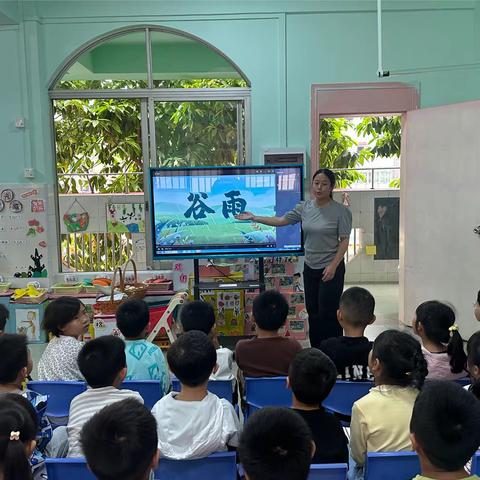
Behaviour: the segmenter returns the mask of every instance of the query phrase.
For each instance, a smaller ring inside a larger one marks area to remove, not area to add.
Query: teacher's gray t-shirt
[[[318,207],[314,200],[307,200],[298,203],[295,208],[284,215],[287,221],[291,224],[302,222],[302,228],[304,233],[305,249],[305,262],[310,268],[319,269],[323,268],[330,264],[336,254],[339,242],[339,238],[349,237],[352,226],[352,215],[349,209],[339,203],[332,200],[329,204],[322,207]]]

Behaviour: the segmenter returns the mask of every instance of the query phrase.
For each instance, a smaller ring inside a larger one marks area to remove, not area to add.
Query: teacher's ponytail
[[[322,174],[326,176],[329,180],[332,190],[330,194],[330,198],[333,198],[333,190],[335,187],[336,182],[336,178],[335,174],[332,170],[325,168],[320,168],[313,174],[312,181],[313,182],[318,175]]]

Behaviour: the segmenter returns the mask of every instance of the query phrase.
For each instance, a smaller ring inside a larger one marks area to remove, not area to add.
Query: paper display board
[[[47,277],[47,190],[46,185],[20,184],[0,184],[0,274],[6,280],[10,280],[15,277],[20,278],[35,278],[39,279]]]
[[[41,332],[40,327],[40,311],[38,307],[28,308],[18,309],[15,311],[16,327],[16,333],[26,335],[28,342],[38,342],[41,340],[40,335]]]

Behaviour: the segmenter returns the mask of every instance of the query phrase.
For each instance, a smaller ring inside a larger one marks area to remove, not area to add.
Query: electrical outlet
[[[32,168],[25,168],[24,171],[24,177],[28,179],[31,179],[35,177],[34,169]]]

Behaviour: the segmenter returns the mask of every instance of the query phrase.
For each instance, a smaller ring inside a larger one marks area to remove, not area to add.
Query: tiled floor
[[[366,335],[370,340],[374,340],[378,334],[387,329],[392,328],[399,328],[399,288],[398,283],[371,283],[367,284],[355,284],[361,286],[369,290],[376,300],[376,306],[375,310],[376,316],[376,322],[367,328]],[[40,357],[44,350],[46,344],[31,344],[29,347],[33,356],[34,368],[32,374],[32,378],[37,378],[37,371],[36,366]],[[308,346],[308,341],[303,345]],[[352,286],[347,284],[345,288]]]

